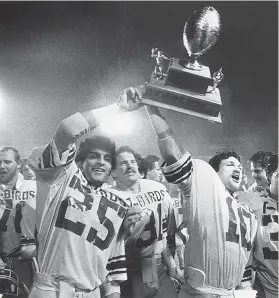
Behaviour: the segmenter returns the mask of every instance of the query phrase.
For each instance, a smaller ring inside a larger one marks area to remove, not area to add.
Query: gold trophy
[[[195,11],[188,19],[184,27],[183,34],[183,42],[188,54],[188,59],[167,58],[161,49],[153,48],[151,52],[151,57],[156,59],[156,64],[149,80],[146,85],[146,90],[142,98],[143,103],[160,107],[206,119],[212,121],[221,123],[221,116],[220,112],[222,105],[220,93],[217,85],[220,83],[224,76],[222,68],[212,76],[209,67],[202,65],[197,59],[206,52],[215,44],[219,37],[221,27],[220,16],[216,9],[210,6],[206,6],[199,11]],[[164,74],[164,61],[168,61],[168,65],[167,72]]]

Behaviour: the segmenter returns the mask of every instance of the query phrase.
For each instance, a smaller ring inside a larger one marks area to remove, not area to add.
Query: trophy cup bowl
[[[221,25],[220,16],[216,9],[210,6],[208,6],[201,9],[200,11],[196,11],[190,16],[185,24],[183,34],[183,42],[189,56],[189,60],[186,62],[185,66],[190,69],[197,70],[201,70],[202,66],[197,60],[197,58],[206,52],[215,44],[219,37],[220,33]]]
[[[142,103],[156,106],[175,111],[206,119],[210,121],[221,123],[221,115],[220,111],[222,106],[221,98],[219,90],[217,86],[220,80],[218,82],[212,78],[210,70],[208,66],[202,65],[196,59],[206,52],[215,44],[219,37],[221,25],[219,13],[212,7],[206,6],[197,12],[195,11],[188,19],[184,27],[183,34],[183,42],[189,55],[189,59],[185,63],[185,59],[169,58],[156,48],[152,49],[151,56],[157,62],[149,80],[146,85],[146,89],[142,99]],[[169,61],[167,73],[163,72],[163,63],[164,59]]]

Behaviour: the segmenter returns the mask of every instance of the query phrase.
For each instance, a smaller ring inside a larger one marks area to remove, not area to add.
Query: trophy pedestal
[[[220,112],[222,105],[219,89],[217,87],[214,93],[205,93],[205,95],[182,88],[173,86],[174,85],[168,85],[168,78],[164,78],[159,80],[155,78],[153,71],[151,77],[149,81],[146,85],[146,90],[143,96],[142,103],[156,106],[191,115],[209,120],[215,122],[222,123],[221,119]],[[212,88],[211,86],[207,86],[207,92],[209,92]]]
[[[202,70],[192,70],[185,67],[187,61],[174,58],[172,58],[169,65],[167,78],[166,85],[177,87],[197,93],[201,94],[206,95],[207,90],[208,86],[212,84],[212,80],[210,71],[209,67],[202,65]]]
[[[188,61],[174,58],[169,58],[164,55],[162,50],[158,50],[158,48],[152,48],[150,56],[156,60],[155,71],[160,70],[156,76],[153,72],[146,86],[146,90],[141,101],[146,104],[160,107],[206,119],[210,121],[222,123],[220,113],[222,105],[220,93],[217,85],[221,82],[223,77],[222,68],[211,76],[210,68],[202,65],[197,59],[211,48],[215,43],[218,40],[221,26],[220,17],[216,9],[210,6],[204,6],[201,10],[193,12],[185,24],[183,32],[183,43],[189,56]],[[164,60],[170,60],[166,75],[162,68]]]

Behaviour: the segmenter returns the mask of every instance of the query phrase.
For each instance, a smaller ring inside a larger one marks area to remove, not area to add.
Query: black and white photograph
[[[45,298],[278,298],[278,1],[0,1],[0,297]]]

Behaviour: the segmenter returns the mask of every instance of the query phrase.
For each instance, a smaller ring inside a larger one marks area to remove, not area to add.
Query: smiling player
[[[257,192],[267,197],[269,195],[268,190],[269,192],[269,185],[267,180],[266,169],[269,159],[272,154],[272,152],[268,151],[258,151],[249,158],[250,168],[252,176],[255,182],[248,188],[248,192],[251,194]]]
[[[124,247],[124,228],[137,221],[137,217],[131,218],[124,216],[129,213],[123,201],[117,196],[107,192],[100,187],[106,181],[115,163],[115,144],[110,139],[103,136],[95,136],[84,141],[77,152],[76,141],[98,126],[101,121],[110,121],[123,110],[119,105],[115,104],[109,106],[81,113],[76,113],[63,120],[59,125],[51,141],[44,146],[34,148],[28,160],[32,169],[36,173],[38,192],[36,206],[36,225],[38,248],[38,260],[39,270],[36,274],[29,298],[80,297],[97,298],[101,297],[120,298],[119,282],[126,280],[126,273]],[[127,89],[122,94],[122,102],[136,96],[136,90]],[[125,225],[126,218],[130,219],[127,225]]]
[[[193,159],[188,151],[182,148],[165,119],[161,115],[157,107],[146,106],[152,126],[158,138],[158,145],[162,156],[166,163],[163,171],[168,182],[181,185],[183,197],[183,217],[189,233],[189,240],[185,248],[185,283],[179,293],[180,298],[196,297],[200,298],[205,297],[234,297],[235,288],[240,282],[250,255],[257,228],[257,220],[248,207],[240,203],[234,197],[232,193],[239,189],[242,177],[242,168],[238,154],[225,152],[215,155],[210,162],[212,166],[201,160]],[[144,93],[145,86],[138,88]]]
[[[165,267],[162,261],[166,262],[170,276],[178,278],[182,278],[183,274],[176,265],[175,261],[170,252],[167,246],[167,236],[174,239],[175,226],[172,203],[171,199],[167,191],[165,186],[157,181],[146,179],[140,179],[140,175],[137,160],[138,154],[128,146],[122,146],[116,152],[116,166],[113,175],[116,181],[116,187],[108,189],[108,191],[124,199],[128,206],[136,206],[140,208],[144,215],[139,223],[144,225],[144,232],[139,236],[134,232],[127,241],[125,246],[127,259],[128,281],[122,288],[122,297],[125,298],[176,297],[175,289],[171,279],[167,276]]]

